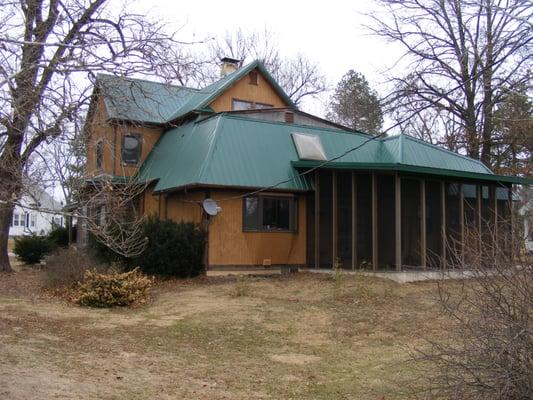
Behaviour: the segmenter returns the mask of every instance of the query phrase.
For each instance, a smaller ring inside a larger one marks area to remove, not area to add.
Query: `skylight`
[[[326,161],[327,159],[326,155],[319,136],[310,134],[292,133],[292,137],[300,160],[309,160]]]

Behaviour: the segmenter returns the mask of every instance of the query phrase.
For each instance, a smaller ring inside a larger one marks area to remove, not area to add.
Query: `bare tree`
[[[449,245],[448,250],[457,267],[462,268],[470,277],[462,282],[452,281],[439,282],[439,302],[442,312],[448,317],[447,338],[429,341],[428,346],[419,347],[414,355],[415,364],[421,367],[425,378],[416,384],[416,391],[425,398],[472,399],[530,399],[533,395],[533,334],[531,316],[533,305],[533,266],[531,257],[520,251],[523,244],[518,239],[520,235],[504,222],[498,224],[498,228],[484,221],[482,233],[474,227],[465,231],[465,242],[472,245]]]
[[[65,126],[86,106],[90,91],[87,75],[100,70],[122,75],[148,73],[168,63],[178,63],[167,50],[178,44],[170,34],[166,33],[160,24],[150,22],[143,16],[132,14],[122,10],[108,7],[105,0],[26,0],[22,1],[0,0],[0,127],[0,182],[2,189],[0,196],[0,270],[7,271],[11,270],[7,253],[8,232],[13,210],[13,204],[20,198],[25,170],[36,151],[61,136]]]
[[[512,91],[524,84],[529,85],[531,78],[531,60],[532,26],[529,22],[533,8],[530,0],[485,0],[471,1],[449,0],[376,0],[385,9],[386,15],[373,15],[374,24],[371,28],[375,34],[402,45],[406,51],[403,60],[409,73],[405,75],[393,77],[394,90],[388,98],[389,109],[407,109],[410,115],[417,115],[430,107],[452,122],[457,142],[453,144],[463,150],[471,157],[478,159],[491,166],[495,125],[494,112],[507,91]],[[414,104],[418,105],[416,109],[410,109]]]
[[[319,95],[327,90],[327,86],[325,77],[318,66],[300,54],[290,58],[280,54],[277,44],[272,35],[268,30],[246,34],[241,30],[231,33],[227,33],[223,39],[212,42],[209,51],[213,60],[212,65],[218,65],[219,60],[224,57],[230,57],[240,60],[241,65],[256,59],[262,60],[269,71],[295,104],[300,104],[305,98]],[[211,68],[211,80],[218,79],[218,69]]]

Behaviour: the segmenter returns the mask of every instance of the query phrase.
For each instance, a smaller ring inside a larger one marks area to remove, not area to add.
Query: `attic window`
[[[256,103],[244,100],[234,99],[232,101],[232,110],[237,111],[243,110],[262,109],[272,108],[275,107],[271,104],[261,103]]]
[[[258,85],[258,72],[254,70],[249,73],[249,84],[254,85]]]
[[[326,161],[327,159],[326,154],[323,147],[319,136],[315,135],[308,134],[292,133],[292,137],[300,160],[309,160]]]

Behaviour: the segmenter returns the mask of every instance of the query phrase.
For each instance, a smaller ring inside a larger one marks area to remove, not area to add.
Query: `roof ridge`
[[[232,119],[236,119],[254,122],[279,125],[286,126],[290,126],[301,127],[310,129],[323,130],[332,132],[358,136],[367,139],[369,138],[369,135],[359,132],[350,131],[344,130],[340,128],[334,128],[318,127],[293,123],[288,123],[280,121],[272,121],[249,117],[247,118],[241,114],[235,114],[230,111],[222,111],[209,116],[203,120],[219,116],[223,116]]]
[[[199,171],[197,177],[197,182],[202,182],[203,176],[209,167],[213,154],[215,150],[218,139],[219,134],[218,130],[221,123],[222,118],[219,118],[216,122],[214,127],[212,131],[213,137],[206,155],[202,163]]]
[[[407,134],[402,134],[405,136],[410,140],[435,149],[445,152],[476,163],[482,166],[487,171],[491,174],[495,173],[489,169],[486,165],[479,160],[470,157],[450,150],[435,144],[429,143],[417,138]]]
[[[96,78],[99,79],[99,77],[112,78],[118,80],[128,80],[142,82],[164,86],[168,86],[174,88],[178,88],[190,90],[198,92],[202,89],[200,89],[191,87],[183,85],[179,85],[171,83],[169,83],[154,81],[142,78],[131,77],[127,76],[119,76],[108,74],[101,73],[97,73]]]

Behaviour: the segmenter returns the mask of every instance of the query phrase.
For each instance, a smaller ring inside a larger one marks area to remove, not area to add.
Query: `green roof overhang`
[[[362,163],[340,162],[330,162],[319,168],[328,169],[373,170],[384,171],[391,171],[427,175],[443,177],[448,177],[506,183],[517,184],[529,186],[533,186],[533,179],[521,177],[490,174],[486,174],[474,172],[455,170],[450,170],[401,164],[379,163]],[[296,168],[307,169],[320,166],[324,162],[318,161],[313,161],[301,160],[299,161],[292,161],[292,165]]]

